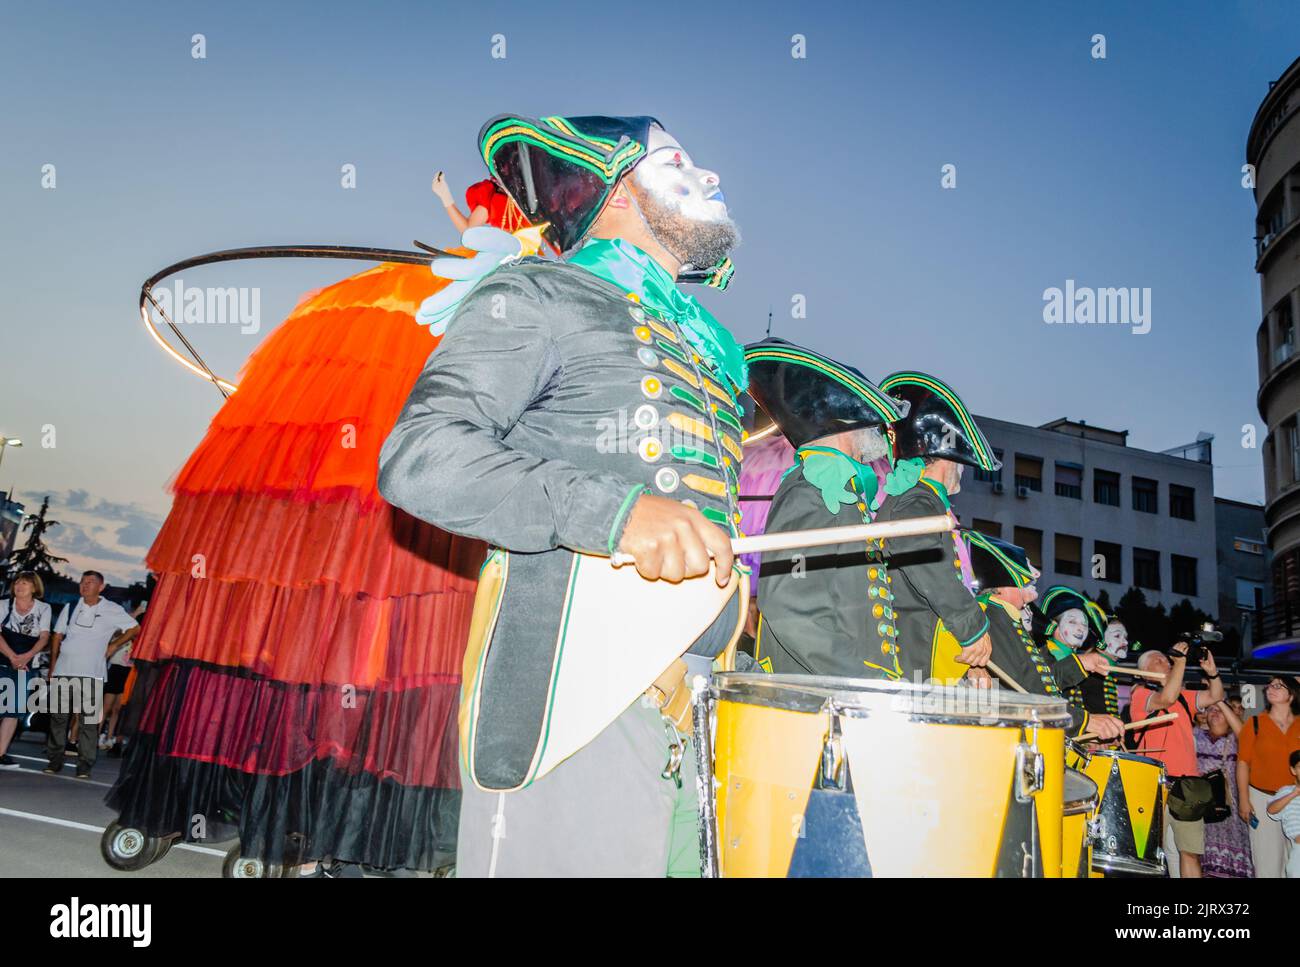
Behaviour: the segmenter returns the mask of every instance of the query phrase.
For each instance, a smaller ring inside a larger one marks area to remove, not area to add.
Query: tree
[[[44,542],[44,535],[50,528],[60,526],[60,522],[46,518],[50,498],[46,495],[38,513],[26,515],[19,532],[30,532],[25,545],[12,553],[9,565],[9,574],[13,575],[23,571],[32,571],[43,579],[59,576],[56,568],[57,564],[67,563],[67,559],[53,554]]]
[[[1140,643],[1143,650],[1164,649],[1184,636],[1199,632],[1204,624],[1211,621],[1211,616],[1196,608],[1186,598],[1174,605],[1167,613],[1163,605],[1150,606],[1142,590],[1132,586],[1120,599],[1116,611],[1127,629],[1131,650],[1137,651],[1136,643]],[[1221,648],[1214,648],[1215,653],[1225,653]]]

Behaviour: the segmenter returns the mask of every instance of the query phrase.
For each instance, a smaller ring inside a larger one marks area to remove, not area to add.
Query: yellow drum
[[[1064,794],[1061,877],[1066,878],[1088,878],[1091,870],[1091,855],[1090,824],[1098,806],[1099,792],[1096,783],[1081,772],[1068,767],[1064,776]]]
[[[1164,825],[1165,771],[1162,763],[1152,758],[1114,750],[1086,750],[1071,744],[1067,765],[1084,773],[1098,785],[1099,799],[1096,816],[1093,822],[1092,869],[1107,876],[1165,876],[1163,842]]]
[[[706,863],[725,876],[815,876],[1058,877],[1061,871],[1064,733],[1069,718],[1064,699],[1010,694],[1005,691],[807,676],[727,673],[716,676],[706,699],[712,709],[712,759],[703,765],[714,772],[716,799],[705,814]]]

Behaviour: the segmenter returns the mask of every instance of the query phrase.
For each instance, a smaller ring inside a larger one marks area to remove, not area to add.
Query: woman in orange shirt
[[[1283,834],[1279,823],[1269,822],[1265,812],[1269,801],[1279,788],[1294,781],[1287,762],[1290,754],[1300,747],[1300,685],[1279,675],[1270,680],[1264,692],[1268,710],[1252,718],[1241,730],[1237,769],[1238,801],[1241,818],[1251,826],[1251,844],[1257,878],[1282,878],[1293,845]]]

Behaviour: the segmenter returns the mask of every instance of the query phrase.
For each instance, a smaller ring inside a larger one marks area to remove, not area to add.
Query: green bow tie
[[[639,248],[623,239],[591,239],[567,260],[572,264],[579,265],[608,282],[638,296],[642,304],[672,317],[678,322],[695,350],[711,369],[725,377],[732,392],[741,392],[748,386],[748,370],[740,344],[697,300],[680,292],[674,280],[662,266]]]

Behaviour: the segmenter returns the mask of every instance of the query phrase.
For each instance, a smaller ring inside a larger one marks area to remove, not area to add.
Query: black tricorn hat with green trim
[[[539,119],[503,114],[488,121],[478,134],[481,154],[490,172],[533,224],[547,223],[545,234],[561,252],[571,249],[585,237],[622,177],[646,156],[649,127],[660,122],[649,116],[614,117],[610,116],[547,117]]]
[[[882,390],[911,404],[906,420],[901,420],[893,426],[895,456],[900,459],[929,456],[946,459],[991,471],[999,470],[1002,465],[968,409],[953,389],[941,380],[920,372],[904,371],[887,376],[880,384]]]
[[[892,398],[873,384],[858,370],[781,339],[771,338],[746,346],[745,358],[749,368],[749,393],[779,427],[791,445],[798,447],[823,436],[858,428],[892,423],[907,413],[907,405]]]
[[[1023,588],[1035,582],[1035,573],[1026,551],[1017,545],[984,534],[978,531],[966,529],[961,532],[968,545],[976,593],[1006,587]]]

